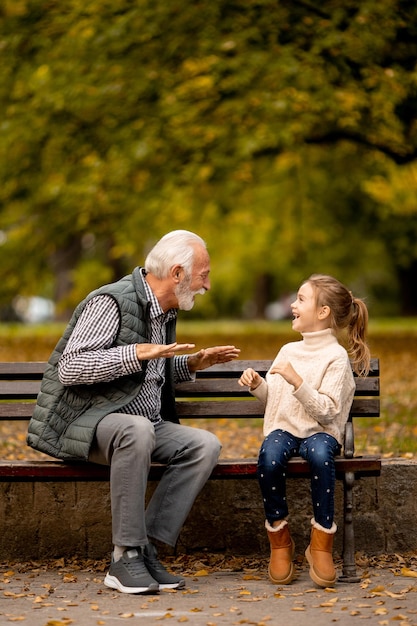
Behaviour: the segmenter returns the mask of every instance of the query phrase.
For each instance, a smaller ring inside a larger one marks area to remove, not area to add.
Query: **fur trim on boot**
[[[270,561],[268,571],[270,580],[275,584],[288,584],[294,579],[294,565],[292,561],[294,557],[295,550],[295,546],[290,534],[288,524],[286,520],[282,520],[278,527],[272,527],[266,520],[265,525],[270,543],[271,550]]]
[[[337,528],[336,524],[333,522],[332,526],[329,530],[323,527],[313,519],[311,521],[312,526],[310,543],[305,552],[306,557],[310,566],[309,574],[312,580],[318,585],[322,587],[333,587],[336,581],[336,571],[334,565],[332,556],[333,546],[333,541]]]

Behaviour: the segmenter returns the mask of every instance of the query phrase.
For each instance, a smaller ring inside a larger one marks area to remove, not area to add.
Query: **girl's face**
[[[307,282],[302,285],[298,291],[296,300],[291,305],[293,316],[292,326],[293,330],[301,333],[318,331],[330,327],[330,311],[327,306],[317,307],[315,292],[311,284]]]

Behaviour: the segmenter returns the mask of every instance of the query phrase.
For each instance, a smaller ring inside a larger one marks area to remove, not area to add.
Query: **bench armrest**
[[[344,454],[345,458],[353,458],[354,454],[354,434],[353,423],[349,420],[346,424],[345,429],[344,450]]]

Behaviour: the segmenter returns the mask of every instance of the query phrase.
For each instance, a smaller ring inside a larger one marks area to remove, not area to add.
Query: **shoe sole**
[[[179,582],[173,583],[159,583],[159,588],[162,589],[180,589],[185,588],[186,582],[185,584],[185,580],[180,580]]]
[[[160,587],[158,583],[152,583],[146,587],[127,587],[122,584],[116,577],[107,574],[104,580],[104,584],[108,587],[119,591],[123,593],[132,594],[155,594],[159,592]]]

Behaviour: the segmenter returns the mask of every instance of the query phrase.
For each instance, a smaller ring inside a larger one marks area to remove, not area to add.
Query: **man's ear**
[[[183,272],[183,268],[181,265],[177,264],[173,266],[172,266],[170,270],[170,272],[171,276],[174,281],[174,282],[179,283],[181,279],[181,276]]]

